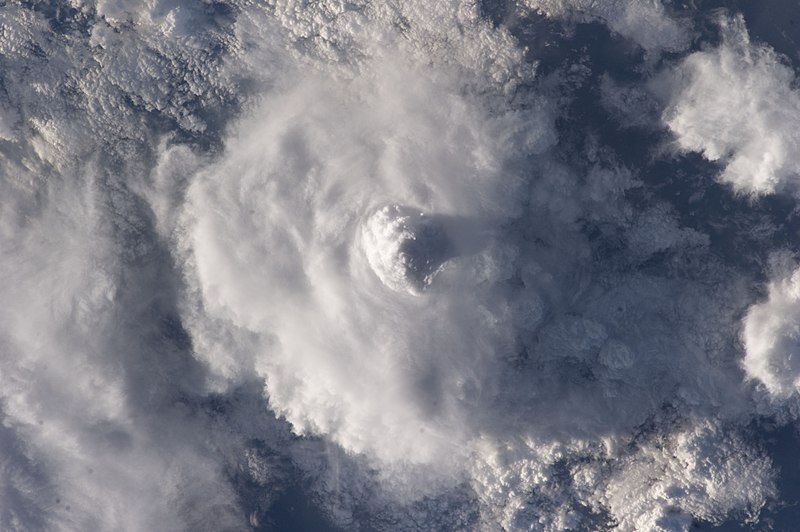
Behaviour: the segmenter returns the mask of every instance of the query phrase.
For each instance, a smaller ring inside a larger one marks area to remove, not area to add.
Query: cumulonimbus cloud
[[[761,279],[719,251],[719,242],[668,187],[656,183],[646,162],[614,151],[600,115],[610,109],[619,123],[653,133],[666,124],[681,148],[721,162],[723,180],[746,192],[778,191],[794,179],[792,71],[765,46],[748,41],[741,21],[730,22],[722,45],[675,58],[663,75],[651,76],[666,52],[681,56],[696,35],[689,18],[677,18],[661,3],[528,2],[522,7],[503,4],[505,19],[472,2],[193,4],[172,1],[73,3],[65,10],[1,7],[2,95],[0,99],[0,299],[0,528],[12,530],[232,530],[270,528],[281,517],[272,505],[306,496],[342,529],[688,529],[695,520],[755,519],[776,493],[773,462],[751,435],[761,411],[751,392],[766,389],[776,413],[796,391],[793,362],[796,274],[774,273],[765,301],[755,303],[752,288]],[[645,54],[619,82],[569,32],[586,23],[587,33]],[[525,38],[546,29],[556,65],[531,61]],[[748,112],[726,115],[728,99]]]
[[[570,488],[544,489],[558,460],[612,461],[616,466],[596,470],[596,511],[611,511],[623,523],[660,523],[670,504],[683,508],[682,524],[695,517],[718,521],[737,509],[758,512],[773,489],[770,462],[738,440],[735,446],[755,472],[745,486],[714,480],[718,472],[698,470],[696,477],[665,480],[664,490],[685,481],[715,494],[703,504],[697,494],[662,499],[651,492],[631,509],[618,501],[635,496],[614,479],[635,477],[649,467],[663,471],[679,468],[665,458],[647,459],[648,444],[627,452],[619,449],[665,403],[679,405],[686,420],[724,419],[733,424],[748,408],[735,361],[723,353],[733,345],[708,341],[714,328],[735,329],[740,286],[731,278],[726,297],[709,288],[724,278],[722,271],[691,281],[616,269],[593,260],[590,246],[577,221],[584,215],[618,227],[625,244],[626,261],[638,265],[666,253],[707,255],[709,238],[681,226],[667,207],[657,204],[631,218],[605,204],[623,201],[624,191],[637,185],[626,169],[594,167],[583,181],[553,158],[555,107],[542,92],[538,105],[523,109],[498,103],[490,81],[469,72],[475,63],[468,60],[442,74],[420,63],[416,48],[394,52],[372,47],[369,59],[333,68],[327,62],[314,73],[294,74],[260,100],[257,112],[233,126],[221,158],[192,177],[176,232],[191,294],[184,303],[184,315],[197,354],[224,382],[235,383],[251,369],[263,378],[269,404],[301,434],[328,438],[348,451],[367,457],[393,492],[431,493],[430,486],[470,485],[481,506],[485,526],[517,527],[552,504],[560,508],[544,528],[579,526],[575,508],[588,502],[588,495]],[[691,461],[703,461],[707,447],[690,445],[685,452]],[[736,429],[713,426],[702,436],[711,440]],[[542,491],[538,502],[511,494]],[[208,329],[221,326],[227,333],[209,336]],[[488,93],[491,112],[478,103]],[[671,438],[671,424],[664,421],[665,438]]]

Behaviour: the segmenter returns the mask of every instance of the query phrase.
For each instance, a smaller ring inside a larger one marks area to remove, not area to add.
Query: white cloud
[[[724,167],[718,179],[729,184],[738,192],[753,195],[761,195],[787,189],[795,191],[800,165],[795,155],[800,149],[800,135],[797,127],[800,122],[800,95],[795,86],[795,73],[770,47],[750,40],[741,16],[720,21],[724,42],[717,48],[696,52],[681,61],[676,68],[657,81],[664,86],[655,90],[664,91],[669,102],[662,118],[676,138],[678,146],[683,150],[700,152],[707,160],[718,161]]]
[[[263,378],[269,404],[301,434],[319,436],[370,463],[375,477],[356,475],[357,466],[337,461],[337,482],[324,475],[316,489],[336,500],[324,503],[349,527],[365,482],[409,511],[465,482],[475,491],[486,527],[580,528],[587,523],[580,509],[590,497],[554,480],[562,460],[586,458],[592,463],[614,462],[595,479],[603,494],[635,463],[608,449],[629,444],[639,427],[669,403],[703,430],[707,418],[738,419],[748,409],[729,343],[717,337],[719,330],[733,330],[743,293],[736,274],[714,270],[698,282],[637,273],[639,263],[659,253],[708,252],[708,237],[680,225],[669,208],[657,205],[637,216],[625,201],[625,192],[642,184],[598,148],[591,148],[586,176],[551,158],[553,109],[542,96],[528,99],[538,104],[523,112],[503,102],[494,79],[487,80],[471,56],[446,56],[459,68],[447,69],[409,44],[392,51],[371,45],[368,54],[333,58],[321,52],[346,49],[343,41],[361,43],[363,26],[354,31],[352,16],[375,31],[387,22],[348,12],[331,49],[306,42],[294,34],[322,14],[291,11],[283,20],[292,49],[316,68],[290,69],[229,132],[224,154],[189,178],[177,170],[177,180],[190,180],[177,227],[168,207],[153,200],[189,284],[181,310],[196,354],[214,372],[216,389],[224,392],[256,373]],[[750,498],[739,498],[736,484],[713,486],[719,507],[705,508],[692,497],[675,497],[652,512],[681,508],[682,515],[715,520],[770,496],[771,470],[755,451],[743,457],[759,473]],[[579,224],[588,219],[619,235],[627,253],[618,264],[597,260]],[[410,282],[417,271],[401,255],[414,245],[413,257],[437,271],[420,285]],[[161,182],[187,153],[173,147],[163,152]],[[686,481],[704,487],[714,483],[717,470],[695,469]],[[599,511],[610,511],[618,499],[605,495],[594,500]],[[425,218],[446,236],[428,241]],[[375,509],[391,504],[375,495]],[[709,429],[708,441],[727,436]]]
[[[163,0],[139,4],[122,0],[83,4],[53,31],[48,14],[11,6],[3,10],[1,135],[0,286],[0,529],[238,530],[267,516],[279,488],[308,483],[317,503],[341,526],[386,528],[585,529],[603,512],[625,527],[656,525],[674,513],[678,527],[691,518],[718,521],[739,510],[755,513],[772,493],[770,461],[743,443],[737,423],[750,421],[752,410],[734,359],[737,319],[747,297],[742,274],[717,263],[705,234],[683,226],[668,205],[650,199],[642,181],[595,138],[573,153],[557,142],[555,123],[569,97],[546,98],[539,90],[561,91],[558,74],[540,84],[510,33],[484,20],[474,2],[284,3],[230,8]],[[683,49],[690,34],[657,3],[547,3],[554,16],[601,21],[650,52]],[[658,258],[692,252],[704,265],[674,273]],[[616,107],[639,98],[635,87]],[[288,419],[298,438],[267,407]]]
[[[780,266],[767,286],[768,290],[767,299],[750,307],[743,321],[742,337],[746,351],[743,364],[748,377],[756,380],[763,384],[771,395],[779,399],[785,399],[795,394],[800,388],[800,298],[800,269],[789,269],[785,266]]]
[[[749,446],[736,432],[728,432],[714,422],[700,422],[694,426],[653,442],[647,442],[633,455],[612,468],[616,469],[607,485],[596,495],[616,523],[615,529],[622,531],[650,530],[657,531],[689,531],[694,518],[714,523],[721,523],[732,512],[738,512],[751,517],[756,516],[775,491],[771,461]],[[588,480],[593,477],[593,472],[585,476],[577,472],[576,477]]]
[[[43,201],[7,185],[0,245],[10,252],[0,268],[2,307],[0,397],[6,441],[25,443],[4,443],[2,490],[6,494],[0,502],[0,524],[7,530],[180,529],[187,520],[207,519],[206,529],[237,525],[239,517],[232,511],[234,498],[221,476],[220,467],[207,457],[205,448],[190,443],[200,424],[152,398],[150,405],[140,403],[137,394],[158,392],[152,380],[148,385],[135,366],[146,361],[148,348],[140,335],[147,335],[147,326],[130,328],[139,302],[123,285],[120,274],[122,265],[116,255],[96,168],[89,167],[42,185]],[[160,370],[175,380],[178,369],[163,360]],[[161,418],[148,414],[148,406],[161,408]]]
[[[714,421],[695,420],[682,427],[662,423],[669,432],[652,434],[628,447],[613,438],[592,444],[576,441],[551,444],[533,439],[492,449],[484,449],[482,460],[474,462],[472,474],[482,508],[486,529],[501,525],[504,529],[585,530],[588,524],[583,520],[587,512],[606,515],[611,529],[623,531],[653,530],[664,531],[689,531],[695,519],[718,524],[733,514],[742,515],[745,520],[756,517],[775,492],[774,471],[770,460],[746,442],[736,427],[725,427]]]
[[[412,78],[402,60],[376,67],[383,73],[374,81],[371,74],[343,85],[330,79],[297,80],[294,90],[266,101],[263,114],[242,123],[222,163],[205,171],[189,192],[186,235],[205,310],[269,340],[259,351],[257,367],[266,380],[270,403],[302,432],[327,434],[350,450],[376,454],[389,461],[432,462],[447,455],[469,423],[468,407],[491,382],[497,346],[513,341],[495,306],[465,268],[479,258],[448,264],[420,299],[387,287],[373,271],[371,247],[363,248],[358,233],[372,227],[371,213],[387,204],[400,203],[455,222],[452,230],[442,225],[455,249],[475,238],[466,227],[490,229],[516,211],[519,195],[515,177],[502,171],[521,142],[532,142],[529,149],[541,149],[551,138],[545,121],[533,115],[513,113],[495,118],[419,71]],[[544,130],[515,134],[529,116]],[[437,255],[444,244],[435,242],[418,253]],[[486,286],[498,281],[483,269]]]

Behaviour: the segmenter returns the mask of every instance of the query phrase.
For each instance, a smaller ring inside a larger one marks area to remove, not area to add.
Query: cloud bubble
[[[378,209],[365,220],[361,228],[361,241],[362,249],[372,270],[385,285],[396,291],[404,291],[418,295],[430,285],[441,270],[450,253],[450,243],[440,222],[414,209],[392,205]]]

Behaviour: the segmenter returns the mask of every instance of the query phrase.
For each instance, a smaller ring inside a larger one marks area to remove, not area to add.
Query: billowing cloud
[[[520,106],[510,105],[474,61],[451,56],[458,68],[442,71],[420,62],[417,47],[391,52],[375,45],[357,64],[318,62],[319,48],[303,50],[317,65],[312,73],[289,72],[248,117],[233,126],[219,160],[190,176],[181,215],[166,236],[176,241],[189,286],[182,312],[197,356],[213,371],[222,391],[254,373],[263,378],[268,403],[302,435],[322,437],[370,460],[384,489],[408,503],[468,485],[481,509],[482,527],[526,528],[539,521],[544,529],[580,528],[589,518],[580,512],[590,496],[552,478],[562,461],[585,460],[599,465],[592,497],[598,511],[618,512],[620,523],[656,521],[680,507],[683,519],[722,520],[733,511],[759,510],[771,493],[771,463],[743,444],[730,450],[757,472],[743,485],[714,484],[718,471],[701,469],[674,483],[690,485],[691,495],[643,498],[634,517],[616,505],[621,498],[639,497],[639,488],[623,493],[623,475],[636,475],[646,451],[619,452],[665,403],[681,411],[687,424],[721,418],[734,423],[749,408],[733,353],[736,338],[717,338],[717,330],[735,331],[743,286],[723,269],[692,272],[693,280],[635,269],[666,254],[678,261],[709,254],[709,237],[681,226],[675,213],[658,201],[634,214],[623,194],[641,185],[628,170],[595,151],[585,176],[554,158],[554,106],[545,92]],[[595,260],[593,246],[580,229],[582,218],[615,230],[623,248],[607,262]],[[689,446],[686,459],[702,463],[704,448]],[[183,157],[178,149],[164,151],[164,168]],[[698,493],[712,493],[715,507],[700,506]],[[344,502],[331,513],[350,517],[354,509]],[[721,431],[709,429],[705,439],[725,438]],[[677,438],[665,422],[661,438]],[[681,467],[659,462],[654,468],[665,471]]]
[[[699,152],[710,161],[718,161],[723,168],[719,178],[739,192],[751,195],[762,195],[781,190],[796,190],[795,182],[800,169],[794,155],[800,147],[797,125],[800,121],[800,94],[797,90],[794,70],[767,45],[750,40],[742,16],[720,21],[723,41],[719,47],[693,53],[687,57],[666,77],[659,80],[669,101],[663,116],[664,122],[674,134],[678,145],[683,150]]]
[[[384,73],[378,82],[361,79],[342,85],[327,79],[305,82],[266,104],[264,114],[244,124],[222,164],[205,171],[189,192],[187,242],[206,310],[264,338],[256,365],[266,380],[271,404],[300,430],[328,434],[353,451],[369,450],[393,460],[431,461],[434,452],[441,458],[469,422],[468,408],[491,384],[494,361],[514,343],[504,319],[505,307],[492,300],[490,286],[508,275],[489,242],[493,231],[519,211],[520,181],[509,167],[515,156],[508,148],[542,150],[552,138],[546,119],[514,112],[493,118],[446,87],[419,76],[400,85],[392,81],[395,73]],[[408,261],[436,263],[426,280]],[[397,204],[415,216],[432,220],[404,222]],[[452,424],[453,435],[440,433],[442,423]],[[525,119],[542,130],[523,130]],[[356,103],[348,93],[364,94]],[[424,288],[423,298],[411,296]]]
[[[298,507],[315,528],[421,530],[689,529],[695,521],[755,520],[776,494],[777,457],[766,455],[755,427],[767,414],[779,416],[796,387],[792,369],[796,274],[775,270],[765,300],[754,300],[762,275],[727,254],[717,219],[706,220],[693,209],[704,197],[657,181],[666,173],[694,176],[693,150],[725,166],[722,179],[749,193],[779,190],[792,180],[792,72],[766,47],[748,42],[742,20],[732,19],[723,44],[681,57],[695,37],[690,22],[662,3],[529,2],[523,7],[502,4],[509,27],[475,2],[227,3],[73,1],[68,8],[5,6],[0,35],[0,251],[0,528],[11,530],[257,530],[301,527],[287,508]],[[775,244],[748,224],[756,218],[778,233],[782,220],[761,204],[728,228],[757,242],[753,264]],[[625,76],[587,51],[588,42],[625,47]],[[647,154],[630,157],[613,137],[639,127]],[[662,116],[681,148],[676,161],[652,161],[664,146]],[[753,112],[731,117],[720,102],[727,97]],[[765,410],[744,380],[778,400]],[[531,42],[548,42],[557,52],[530,55]],[[668,56],[674,67],[653,78],[654,67]],[[723,214],[746,208],[724,195]],[[752,155],[758,150],[771,153],[770,166]],[[790,117],[779,122],[779,102]]]
[[[197,425],[191,417],[162,403],[160,383],[145,376],[137,366],[158,361],[163,377],[177,385],[182,369],[167,350],[158,358],[145,341],[152,325],[136,326],[136,316],[155,301],[143,301],[124,288],[121,269],[102,204],[96,169],[88,168],[83,175],[72,174],[70,178],[88,183],[66,187],[64,181],[48,183],[41,202],[17,189],[6,190],[19,201],[4,211],[2,246],[11,254],[1,267],[3,308],[2,390],[4,495],[0,504],[0,526],[6,530],[146,529],[181,528],[186,517],[213,529],[237,526],[241,519],[230,511],[234,496],[221,481],[220,467],[208,458],[205,448],[191,444]],[[148,407],[160,403],[161,414],[153,417]],[[152,280],[143,274],[129,278],[130,282]],[[198,508],[208,508],[211,512],[201,517]]]
[[[750,446],[735,432],[728,432],[713,422],[705,422],[675,433],[660,441],[645,443],[638,453],[625,461],[625,465],[612,473],[610,482],[599,498],[610,511],[620,530],[656,530],[661,531],[688,530],[694,518],[720,524],[731,512],[740,512],[746,519],[755,517],[774,493],[770,461]],[[595,472],[590,470],[575,476],[583,481],[591,479]]]
[[[750,307],[744,320],[743,337],[746,353],[743,363],[748,376],[764,385],[769,393],[779,399],[785,399],[795,394],[800,388],[800,366],[797,357],[800,346],[800,331],[798,323],[798,313],[800,313],[800,271],[787,268],[785,258],[776,262],[778,270],[768,284],[768,291],[766,300]]]

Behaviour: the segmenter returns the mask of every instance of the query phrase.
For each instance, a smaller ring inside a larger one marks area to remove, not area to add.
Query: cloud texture
[[[796,192],[796,181],[799,169],[794,155],[800,146],[796,125],[800,119],[800,94],[797,90],[794,70],[768,46],[751,42],[742,17],[722,21],[723,42],[718,48],[692,53],[672,73],[671,102],[664,115],[664,121],[675,136],[681,149],[701,152],[707,159],[720,162],[724,168],[719,178],[740,192],[753,195],[763,195],[786,189]]]
[[[2,7],[0,119],[0,302],[0,528],[10,530],[265,530],[330,528],[352,530],[687,530],[698,523],[756,522],[779,499],[777,457],[766,452],[764,425],[795,423],[797,278],[782,228],[792,216],[765,201],[743,202],[725,187],[754,196],[794,191],[794,69],[767,45],[749,38],[746,19],[727,13],[708,35],[708,14],[659,3],[530,2],[481,4],[454,2],[267,3],[73,2],[68,9]],[[745,237],[753,249],[747,260],[727,248]]]

